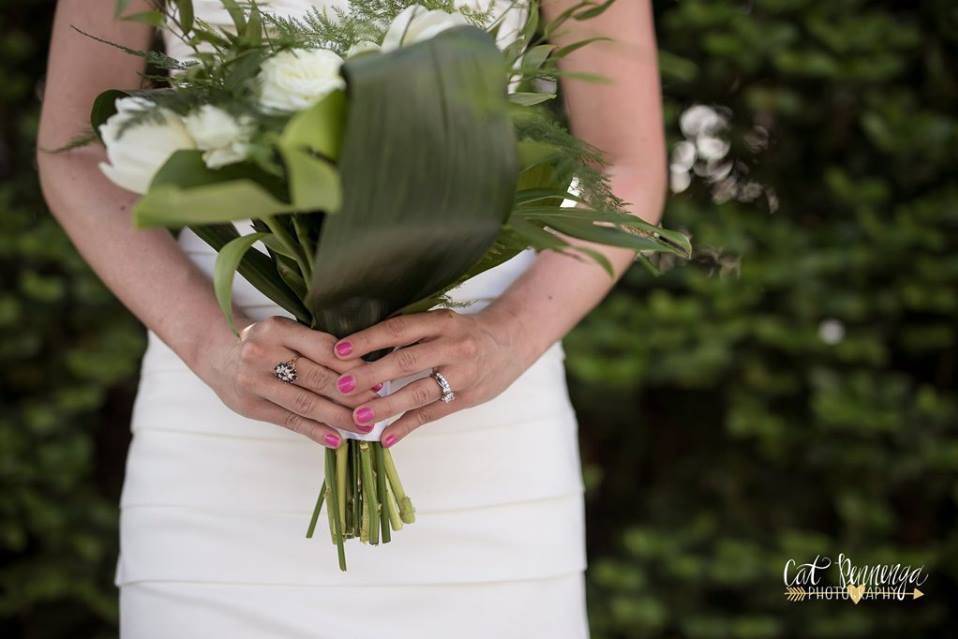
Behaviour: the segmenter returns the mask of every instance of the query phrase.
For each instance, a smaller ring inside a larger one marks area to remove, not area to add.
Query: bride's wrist
[[[539,342],[536,333],[530,325],[528,318],[505,304],[495,302],[479,313],[482,318],[500,343],[505,344],[521,365],[523,370],[532,365],[545,349]]]
[[[187,365],[202,379],[210,386],[215,388],[217,379],[221,377],[233,350],[237,346],[238,338],[229,327],[224,319],[213,323],[209,330],[202,333],[186,361]],[[234,322],[237,332],[240,332],[254,321],[241,315],[234,315]]]

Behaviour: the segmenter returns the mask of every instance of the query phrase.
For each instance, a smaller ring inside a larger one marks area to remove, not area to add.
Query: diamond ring
[[[455,399],[455,394],[447,379],[439,372],[433,372],[432,376],[439,386],[442,392],[441,401],[445,403],[449,403]]]
[[[301,356],[298,355],[290,360],[280,362],[273,368],[273,373],[276,378],[285,383],[290,384],[294,382],[297,378],[297,371],[295,365],[296,360]]]

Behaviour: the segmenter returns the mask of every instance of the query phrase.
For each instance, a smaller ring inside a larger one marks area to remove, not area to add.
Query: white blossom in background
[[[843,323],[839,320],[832,318],[821,321],[819,327],[819,337],[825,344],[834,345],[842,341],[845,336],[845,328]]]
[[[752,202],[764,195],[770,211],[777,210],[778,200],[773,190],[753,180],[743,179],[749,172],[749,167],[743,162],[737,162],[730,156],[731,144],[728,138],[731,114],[727,108],[697,104],[688,108],[679,117],[679,127],[684,138],[673,147],[670,162],[670,188],[673,193],[680,193],[689,188],[695,175],[709,183],[713,202],[720,204],[733,200],[743,202]],[[768,147],[769,132],[766,127],[757,124],[742,137],[746,147],[753,153],[760,153]]]
[[[115,102],[117,112],[98,128],[105,147],[108,161],[100,164],[99,168],[107,178],[120,187],[138,194],[145,194],[157,172],[175,151],[196,148],[195,142],[186,129],[180,117],[171,111],[162,108],[158,118],[151,118],[123,130],[123,126],[136,114],[152,107],[153,103],[142,97],[124,97]]]
[[[334,52],[324,49],[297,49],[281,51],[264,62],[259,75],[260,87],[260,103],[267,109],[283,111],[298,111],[308,108],[333,91],[345,88],[345,82],[339,73],[343,60]]]
[[[247,157],[250,138],[252,134],[252,127],[249,121],[241,121],[222,109],[211,105],[204,105],[184,118],[185,127],[195,141],[198,148],[204,151],[203,158],[206,165],[210,168],[216,169],[234,163],[242,161]]]

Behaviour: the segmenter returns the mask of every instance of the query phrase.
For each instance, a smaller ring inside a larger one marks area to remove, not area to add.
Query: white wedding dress
[[[506,391],[488,403],[458,412],[414,432],[393,449],[405,487],[417,507],[417,522],[394,534],[391,544],[376,547],[347,542],[348,573],[341,573],[322,516],[316,537],[305,539],[305,528],[323,478],[323,447],[278,426],[242,418],[233,412],[151,332],[132,420],[133,435],[121,501],[121,550],[116,577],[120,592],[122,639],[406,639],[580,639],[588,636],[583,579],[585,564],[583,498],[575,416],[567,395],[561,343],[556,343]],[[534,254],[530,250],[464,284],[452,297],[473,303],[461,311],[476,312],[498,295],[533,262]],[[233,299],[256,320],[285,313],[239,277]],[[209,274],[216,255],[191,232],[180,235],[182,249]],[[193,0],[198,15],[211,23],[229,24],[218,0]],[[310,0],[259,0],[259,4],[279,13],[303,13]],[[167,43],[173,56],[184,55],[176,41]],[[331,6],[336,0],[313,0],[317,6]]]

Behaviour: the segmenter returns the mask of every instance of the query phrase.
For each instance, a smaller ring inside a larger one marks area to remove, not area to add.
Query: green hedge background
[[[947,637],[958,633],[958,400],[958,176],[958,7],[953,1],[681,0],[656,2],[668,131],[678,169],[689,167],[681,117],[694,105],[706,105],[728,125],[714,135],[732,145],[725,159],[695,162],[690,187],[670,199],[666,223],[690,231],[701,254],[697,265],[675,267],[657,280],[634,268],[606,302],[566,340],[571,387],[579,414],[589,491],[590,607],[595,638],[712,638]],[[142,331],[88,270],[45,209],[36,181],[33,146],[53,1],[0,0],[0,483],[0,632],[24,638],[115,637],[116,594],[111,584],[116,548],[117,498],[123,470],[129,410],[144,342]],[[915,602],[785,602],[782,583],[783,563],[845,552],[858,562],[926,565],[925,597]]]

